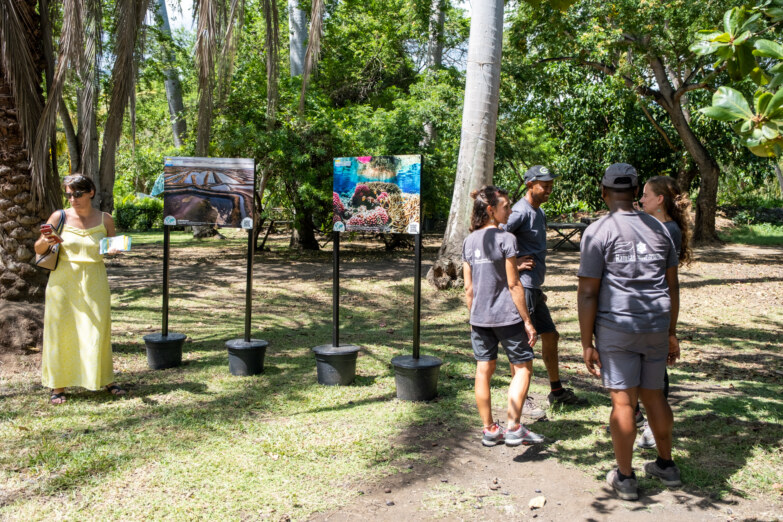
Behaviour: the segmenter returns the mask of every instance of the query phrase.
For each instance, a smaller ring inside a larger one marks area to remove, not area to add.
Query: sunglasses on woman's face
[[[77,190],[76,191],[70,192],[65,192],[65,196],[67,200],[74,199],[78,199],[82,197],[83,195],[87,193],[88,192]]]

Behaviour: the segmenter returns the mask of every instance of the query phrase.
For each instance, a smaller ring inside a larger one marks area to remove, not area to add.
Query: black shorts
[[[532,322],[538,334],[556,332],[556,328],[551,317],[551,314],[545,301],[544,294],[540,289],[525,288],[525,299]]]
[[[472,326],[471,338],[474,356],[477,361],[489,361],[496,360],[498,356],[498,343],[502,344],[509,360],[513,365],[533,360],[533,349],[529,346],[527,333],[524,328],[524,324],[520,322],[512,325],[496,327],[488,327]]]

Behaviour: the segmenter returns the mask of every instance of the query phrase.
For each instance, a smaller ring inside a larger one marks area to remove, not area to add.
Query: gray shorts
[[[543,291],[539,289],[528,288],[524,288],[525,299],[532,322],[538,334],[556,332],[556,328],[551,317],[550,312],[546,303]]]
[[[633,333],[617,331],[597,324],[595,330],[595,342],[601,364],[601,375],[605,388],[620,390],[638,387],[645,389],[662,389],[664,385],[664,378],[668,353],[668,332],[644,333]]]
[[[517,364],[533,360],[533,349],[528,344],[528,337],[522,322],[512,325],[497,327],[488,327],[472,326],[471,338],[474,356],[477,361],[489,361],[496,360],[498,356],[498,344],[502,343],[509,361],[513,364]]]

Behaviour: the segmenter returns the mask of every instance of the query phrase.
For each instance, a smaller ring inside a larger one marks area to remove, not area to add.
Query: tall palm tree
[[[492,182],[494,162],[495,138],[498,109],[503,29],[503,0],[487,0],[473,3],[466,73],[466,82],[460,148],[451,209],[443,241],[436,263],[427,275],[428,280],[440,289],[462,284],[461,251],[463,241],[467,235],[472,207],[471,191]]]
[[[40,38],[40,18],[36,12],[37,0],[0,0],[0,299],[12,301],[34,301],[42,298],[47,277],[29,265],[34,255],[33,244],[37,237],[37,227],[58,204],[60,197],[58,182],[52,174],[49,161],[50,133],[37,134],[36,129],[43,110],[42,82],[45,65]],[[36,163],[34,156],[36,150],[44,152]]]

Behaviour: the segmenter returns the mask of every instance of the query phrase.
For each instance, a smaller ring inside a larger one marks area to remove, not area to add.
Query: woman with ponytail
[[[689,265],[692,260],[692,251],[690,244],[692,233],[690,225],[691,202],[686,194],[682,193],[675,179],[668,176],[656,176],[646,181],[640,203],[646,213],[658,219],[665,227],[673,241],[680,265]],[[643,432],[637,443],[638,448],[651,449],[657,447],[652,431],[645,420]],[[666,371],[664,385],[664,396],[668,399],[669,391],[669,377]],[[643,418],[637,404],[637,421]]]
[[[533,347],[537,339],[537,333],[530,319],[516,265],[517,240],[514,235],[497,227],[507,222],[511,212],[511,205],[506,191],[493,186],[485,186],[471,193],[474,203],[471,217],[470,234],[464,241],[462,253],[466,303],[470,313],[471,339],[476,362],[475,391],[478,410],[483,423],[482,445],[491,446],[504,443],[511,446],[543,442],[543,437],[532,432],[520,424],[521,413],[528,391],[532,374]],[[490,382],[496,368],[499,343],[503,346],[514,371],[508,394],[507,426],[505,430],[492,418]]]

